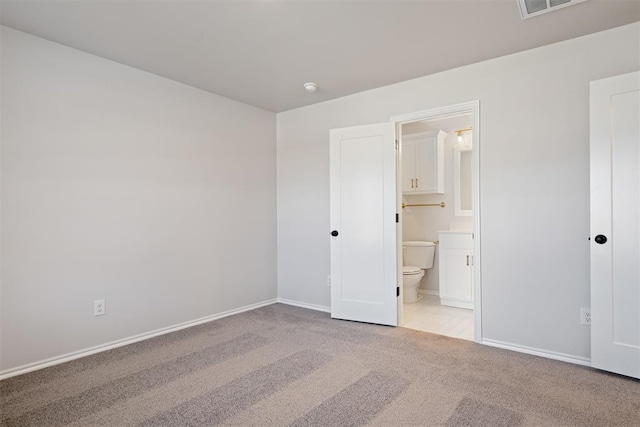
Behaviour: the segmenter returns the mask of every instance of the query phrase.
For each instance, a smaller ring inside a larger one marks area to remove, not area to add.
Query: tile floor
[[[468,340],[473,340],[473,310],[464,309],[440,305],[440,301],[439,297],[430,295],[423,295],[423,299],[415,303],[407,304],[403,304],[403,327]]]

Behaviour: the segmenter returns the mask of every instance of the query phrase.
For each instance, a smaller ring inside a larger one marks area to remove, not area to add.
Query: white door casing
[[[331,277],[331,317],[335,318],[397,326],[397,262],[396,217],[397,189],[396,179],[395,126],[393,122],[330,130],[330,215]]]
[[[399,127],[398,135],[402,134],[401,130],[403,125],[420,121],[441,119],[463,115],[471,114],[473,118],[471,135],[474,146],[472,152],[472,158],[473,172],[472,176],[473,210],[472,214],[474,235],[473,244],[473,264],[472,269],[473,285],[474,335],[474,341],[478,343],[484,342],[482,336],[482,271],[481,234],[480,171],[480,151],[481,147],[480,130],[480,100],[473,101],[405,114],[392,116],[391,120]],[[398,235],[400,237],[398,254],[402,255],[402,220],[400,220]],[[397,283],[402,283],[402,258],[401,255],[398,259],[400,277]],[[402,322],[402,301],[398,301],[399,324]],[[398,202],[399,210],[402,203],[402,194],[398,194]]]
[[[590,90],[590,132],[591,224],[591,361],[593,367],[640,379],[640,71],[592,82]]]

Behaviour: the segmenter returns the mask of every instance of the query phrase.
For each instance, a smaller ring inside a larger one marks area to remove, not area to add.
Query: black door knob
[[[603,235],[597,235],[594,240],[595,240],[595,242],[599,244],[603,244],[607,242],[607,237]]]
[[[332,237],[333,235],[334,237],[339,235],[339,232],[337,230],[333,230],[331,233]]]

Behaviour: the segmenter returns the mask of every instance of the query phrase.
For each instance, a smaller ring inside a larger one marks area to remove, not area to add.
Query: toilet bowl
[[[432,268],[435,254],[435,243],[426,241],[407,241],[403,243],[403,303],[415,303],[421,299],[418,293],[421,280],[425,273],[425,270]]]
[[[412,266],[403,266],[403,302],[408,303],[412,303],[417,302],[420,298],[418,292],[419,285],[421,280],[424,275],[424,270],[418,267]]]

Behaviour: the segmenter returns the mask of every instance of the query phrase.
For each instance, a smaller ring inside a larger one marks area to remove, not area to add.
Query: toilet
[[[419,299],[418,290],[421,280],[425,273],[425,270],[433,267],[435,252],[435,243],[426,241],[405,241],[403,244],[403,303],[416,303]]]

